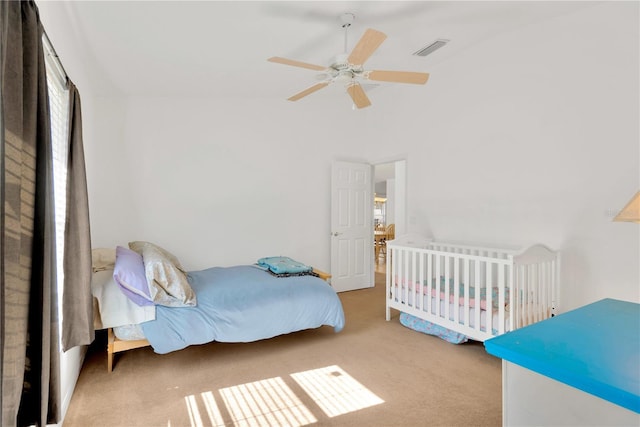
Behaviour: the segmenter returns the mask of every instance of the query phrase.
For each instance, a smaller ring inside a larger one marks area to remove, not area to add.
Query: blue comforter
[[[181,349],[190,345],[207,343],[212,341],[227,342],[251,342],[305,329],[317,328],[323,325],[333,326],[336,333],[344,328],[344,313],[338,296],[328,283],[314,276],[304,276],[280,278],[253,266],[236,266],[232,267],[217,267],[188,273],[189,281],[197,297],[198,304],[194,307],[168,307],[157,305],[156,310],[156,319],[141,324],[144,334],[156,353],[162,354]]]

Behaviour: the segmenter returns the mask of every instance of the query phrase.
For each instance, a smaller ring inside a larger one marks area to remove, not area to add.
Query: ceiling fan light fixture
[[[351,72],[347,70],[343,70],[338,73],[334,80],[335,82],[340,83],[348,84],[352,84],[352,83],[354,79],[354,74]]]
[[[331,68],[333,68],[338,71],[349,67],[348,59],[348,55],[346,54],[338,54],[336,56],[334,64],[332,64]]]

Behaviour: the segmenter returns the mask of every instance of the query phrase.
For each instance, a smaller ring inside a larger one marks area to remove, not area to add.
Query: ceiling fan
[[[292,96],[287,100],[296,101],[334,83],[343,83],[356,108],[364,108],[372,105],[360,83],[368,81],[375,81],[416,84],[425,84],[429,77],[428,73],[405,71],[364,70],[363,65],[378,48],[387,37],[384,33],[373,29],[367,29],[350,54],[344,53],[337,55],[334,63],[327,67],[280,57],[272,57],[267,60],[276,63],[310,69],[323,72],[318,77],[322,81]],[[344,13],[340,18],[345,29],[345,53],[347,48],[347,30],[353,21],[354,15],[350,13]]]

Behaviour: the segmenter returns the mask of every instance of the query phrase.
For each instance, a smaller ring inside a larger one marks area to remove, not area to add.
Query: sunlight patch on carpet
[[[292,377],[302,388],[318,405],[324,411],[327,416],[332,417],[384,403],[385,402],[357,381],[338,366],[330,366],[328,367],[291,374]]]
[[[184,396],[191,427],[259,426],[288,426],[295,427],[309,425],[319,421],[288,386],[280,376],[272,378],[220,389],[216,392],[210,391],[200,393],[201,401],[207,411],[201,411],[196,395]],[[381,399],[338,366],[327,367],[290,374],[292,378],[326,415],[331,418],[384,403]]]
[[[235,425],[258,426],[288,425],[293,427],[306,425],[318,421],[280,377],[258,381],[221,389],[219,391]]]
[[[187,407],[190,420],[192,427],[202,427],[204,426],[197,403],[196,399],[194,395],[185,396],[185,402]]]
[[[210,420],[213,427],[224,427],[225,425],[221,412],[216,404],[214,394],[210,391],[201,393],[202,398],[205,404],[206,410]],[[197,425],[193,427],[198,427]]]

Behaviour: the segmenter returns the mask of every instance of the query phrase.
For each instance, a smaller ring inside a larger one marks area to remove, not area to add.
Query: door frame
[[[390,163],[395,163],[394,172],[394,177],[396,185],[396,190],[394,194],[394,212],[396,235],[407,234],[407,181],[407,165],[408,161],[406,156],[399,155],[392,157],[378,160],[370,163],[373,168],[373,172],[371,175],[371,185],[375,188],[375,166]],[[377,260],[374,259],[372,266],[372,277],[375,277],[375,269]],[[372,228],[370,241],[373,241],[373,230]],[[373,191],[371,203],[373,207]],[[373,217],[373,209],[372,214]]]

